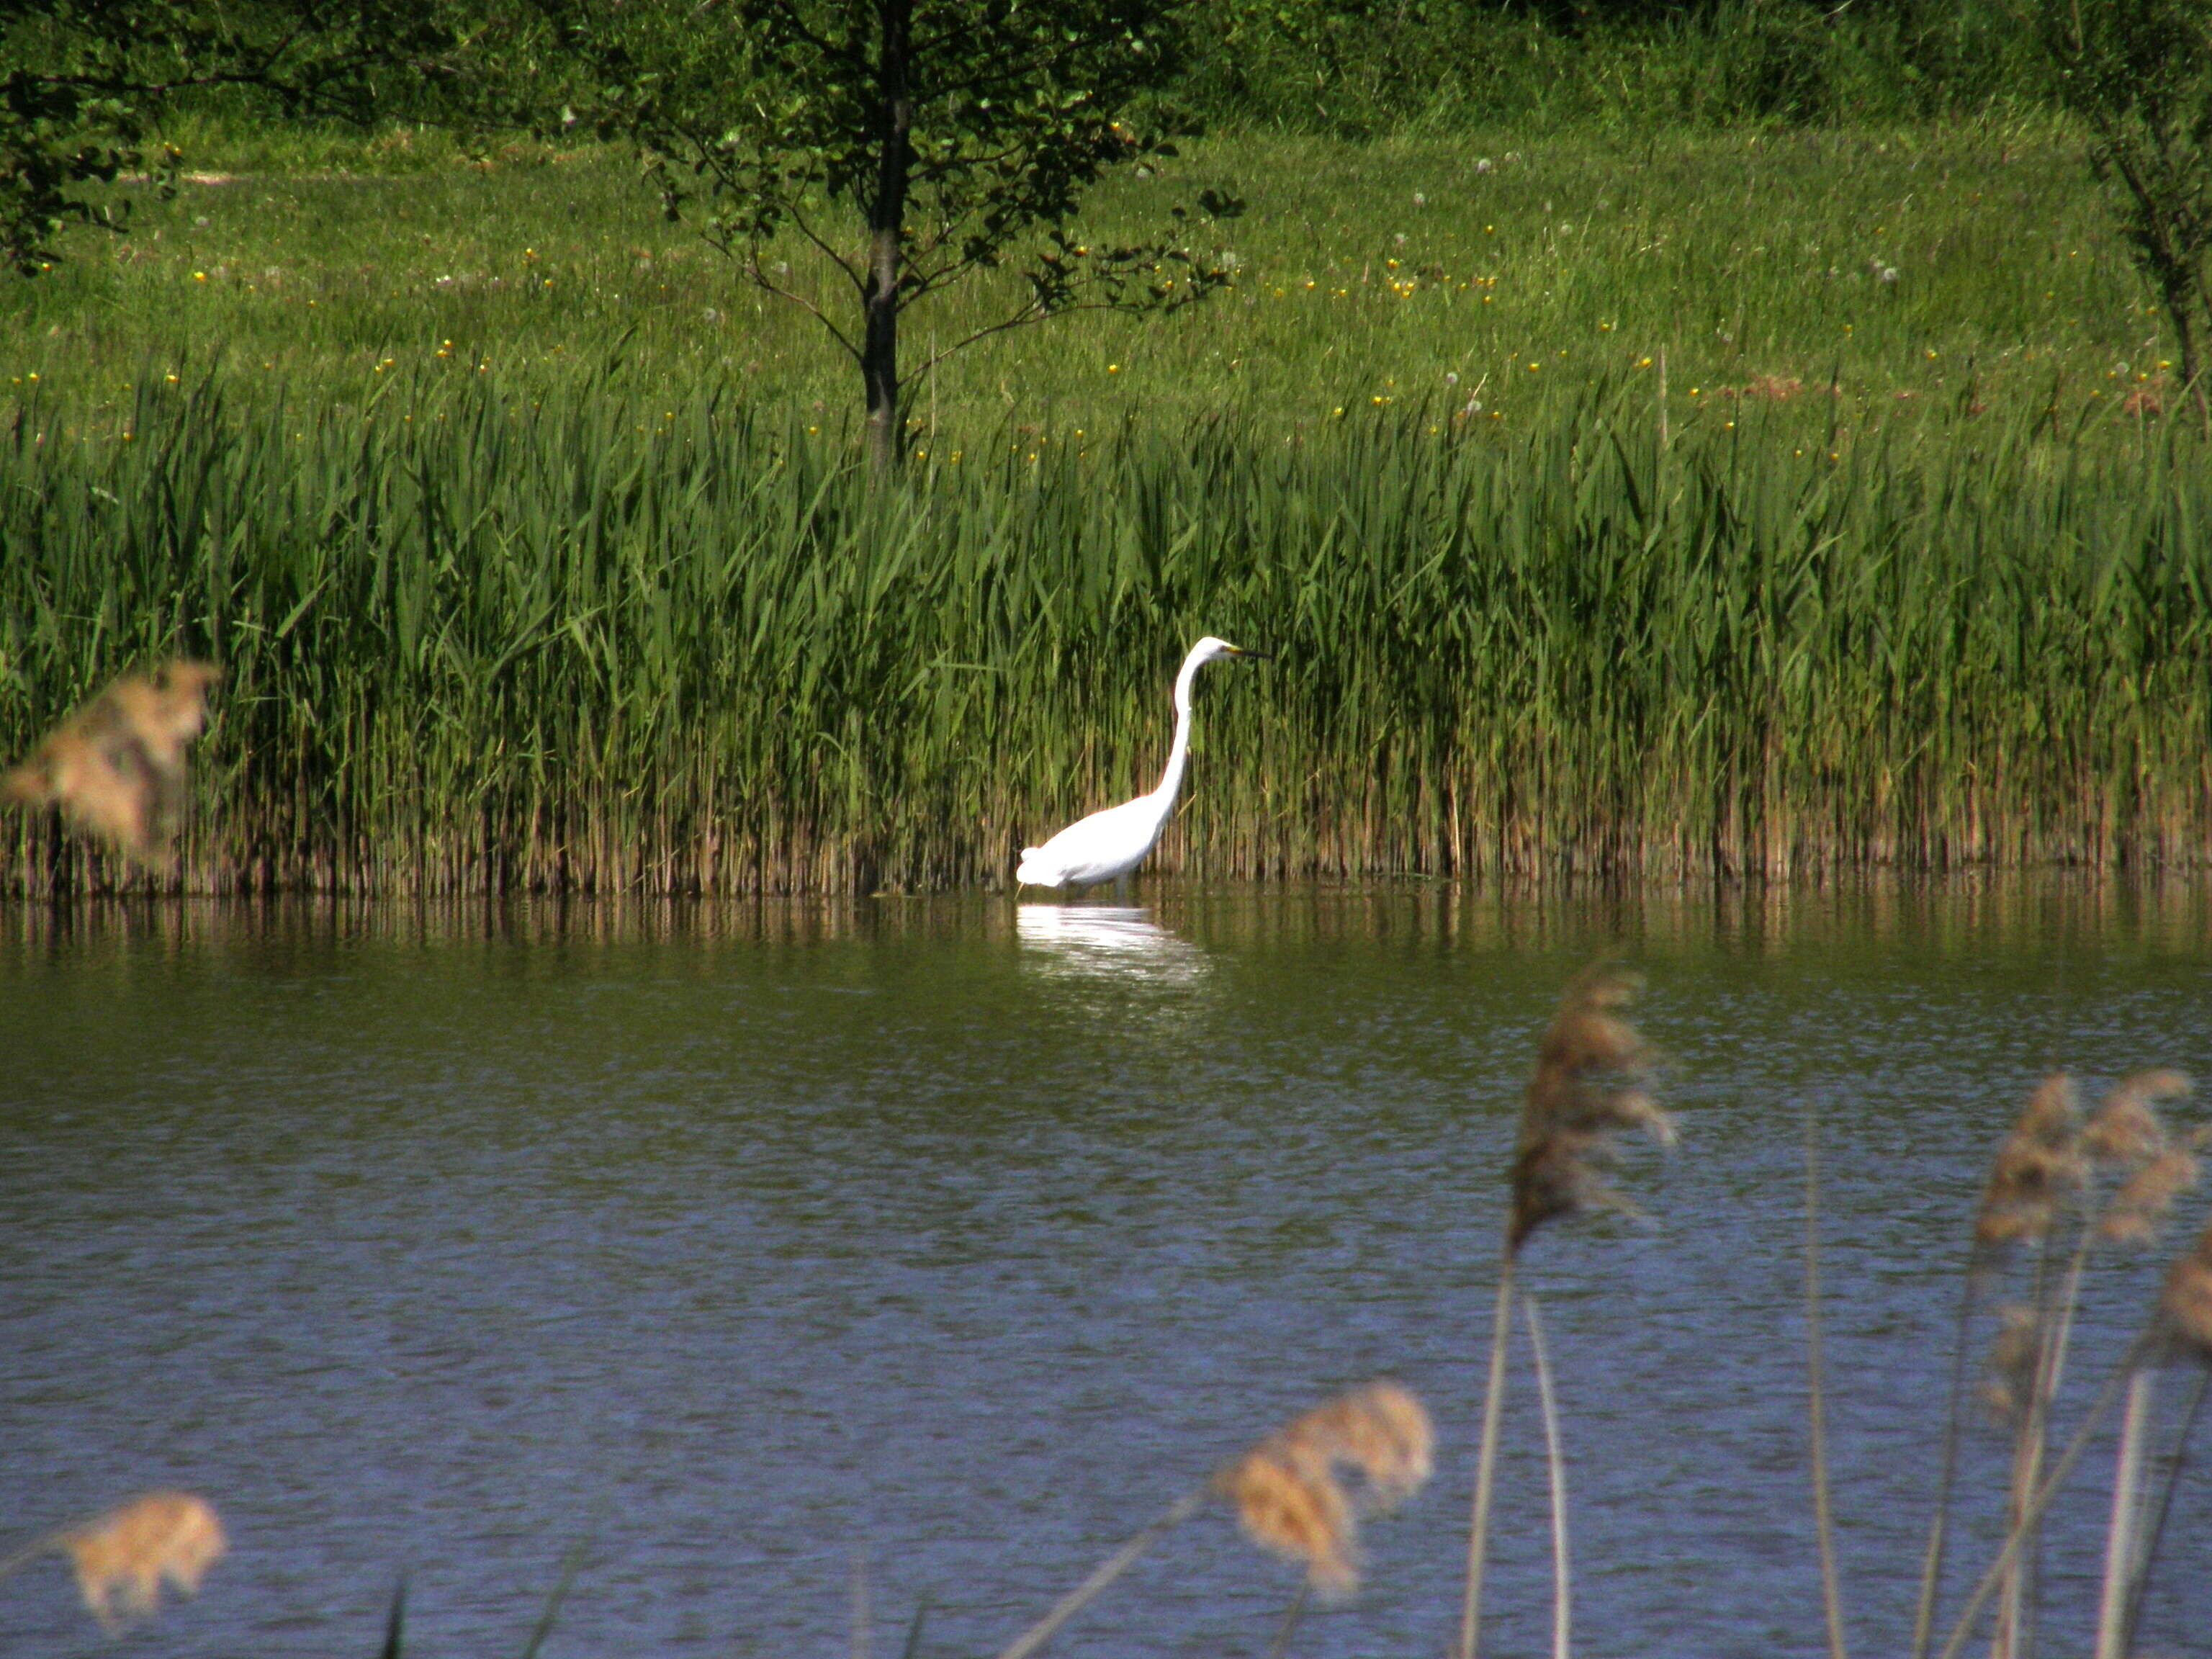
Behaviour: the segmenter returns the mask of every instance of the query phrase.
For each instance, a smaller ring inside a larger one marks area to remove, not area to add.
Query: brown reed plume
[[[1977,1293],[1996,1266],[2025,1243],[2041,1243],[2056,1223],[2063,1205],[2085,1182],[2089,1164],[2080,1143],[2079,1114],[2072,1080],[2056,1073],[2038,1085],[1998,1147],[1975,1212],[1971,1268],[1961,1287],[1942,1443],[1911,1650],[1912,1659],[1923,1659],[1933,1634],[1937,1597],[1947,1543],[1948,1504],[1955,1477],[1971,1325]],[[2002,1358],[1995,1390],[2008,1401],[2019,1396],[2021,1433],[2026,1435],[2041,1361],[2040,1314],[2032,1316],[2027,1334],[2013,1337]],[[2023,1343],[2030,1357],[2024,1391],[2007,1381]]]
[[[2130,1074],[2109,1090],[2079,1134],[2081,1214],[2070,1263],[2053,1297],[2036,1304],[2037,1338],[2042,1352],[2029,1407],[2041,1410],[2055,1390],[2069,1346],[2083,1274],[2090,1249],[2096,1243],[2140,1245],[2152,1243],[2176,1198],[2197,1178],[2197,1151],[2206,1139],[2203,1129],[2179,1140],[2170,1134],[2156,1108],[2189,1095],[2192,1085],[2185,1075],[2160,1068]],[[2091,1201],[2090,1185],[2113,1183],[2100,1208]]]
[[[2174,1351],[2212,1365],[2212,1224],[2208,1224],[2191,1249],[2172,1263],[2163,1285],[2159,1311],[2166,1337]]]
[[[2082,1146],[2097,1164],[2117,1173],[2119,1183],[2096,1224],[2097,1236],[2108,1243],[2149,1244],[2176,1198],[2194,1185],[2199,1171],[2195,1154],[2206,1142],[2203,1129],[2178,1140],[2169,1133],[2157,1110],[2159,1104],[2186,1097],[2193,1087],[2187,1076],[2167,1068],[2139,1072],[2122,1079],[2107,1094],[2083,1132]]]
[[[1674,1122],[1644,1089],[1656,1059],[1634,1028],[1615,1012],[1631,1003],[1642,985],[1638,976],[1616,964],[1600,963],[1577,977],[1540,1042],[1536,1069],[1527,1091],[1510,1179],[1512,1206],[1507,1236],[1507,1253],[1516,1254],[1526,1239],[1545,1222],[1586,1209],[1609,1208],[1635,1212],[1635,1206],[1607,1185],[1601,1176],[1615,1156],[1615,1136],[1622,1130],[1641,1129],[1665,1146],[1674,1140]]]
[[[144,865],[164,863],[168,837],[185,798],[186,751],[204,727],[207,689],[221,677],[220,668],[201,662],[178,659],[158,667],[149,675],[124,675],[69,717],[41,742],[27,759],[0,777],[0,796],[37,810],[56,805],[79,827],[106,839]]]
[[[1334,1597],[1356,1588],[1359,1568],[1358,1518],[1394,1508],[1419,1489],[1432,1472],[1433,1433],[1429,1415],[1416,1395],[1396,1382],[1381,1379],[1348,1390],[1271,1433],[1216,1473],[1206,1486],[1178,1500],[1121,1545],[1083,1581],[1000,1653],[999,1659],[1027,1659],[1126,1571],[1150,1545],[1219,1497],[1231,1505],[1246,1534],[1273,1552],[1304,1564],[1307,1577],[1276,1645],[1281,1649],[1309,1588]],[[1358,1477],[1349,1491],[1339,1477],[1346,1470]]]
[[[2189,1095],[2191,1081],[2179,1072],[2160,1068],[2132,1073],[2108,1090],[2080,1134],[2092,1182],[2112,1188],[2100,1208],[2086,1191],[2069,1266],[2047,1306],[2039,1304],[2040,1358],[2019,1431],[2014,1502],[2015,1514],[2038,1481],[2047,1444],[2047,1425],[2067,1359],[2088,1255],[2096,1243],[2146,1246],[2154,1240],[2173,1202],[2197,1178],[2196,1149],[2203,1133],[2178,1140],[2169,1133],[2158,1107]],[[2100,1659],[2118,1659],[2148,1559],[2142,1548],[2146,1498],[2144,1456],[2152,1413],[2154,1374],[2140,1367],[2129,1379],[2106,1544],[2096,1646]],[[2001,1601],[1999,1638],[2008,1651],[2021,1625],[2017,1573]],[[2037,1565],[2039,1540],[2030,1527],[2021,1553],[2029,1572]]]
[[[2194,1427],[2212,1383],[2212,1226],[2169,1268],[2155,1317],[2158,1346],[2166,1357],[2192,1358],[2200,1362],[2161,1476],[2151,1476],[2145,1455],[2156,1370],[2148,1365],[2138,1368],[2130,1379],[2115,1474],[2098,1631],[2099,1659],[2123,1659],[2135,1650],[2135,1635]],[[2139,1166],[2115,1195],[2100,1227],[2100,1234],[2128,1243],[2147,1242],[2179,1192],[2195,1183],[2197,1149],[2208,1133],[2201,1128],[2179,1145],[2171,1141],[2153,1113],[2146,1132],[2131,1149]],[[2187,1093],[2189,1080],[2172,1073],[2147,1073],[2128,1082],[2153,1085],[2161,1099]],[[2156,1479],[2160,1489],[2154,1500],[2145,1478]]]
[[[141,1493],[90,1521],[47,1534],[0,1564],[0,1578],[50,1551],[70,1558],[85,1606],[110,1634],[156,1611],[164,1579],[186,1595],[194,1594],[207,1571],[226,1551],[226,1537],[213,1507],[197,1495],[174,1490]]]
[[[2025,1244],[2035,1247],[2033,1270],[2034,1361],[2023,1407],[2015,1416],[2008,1515],[2019,1525],[2039,1481],[2047,1447],[2046,1414],[2063,1353],[2049,1297],[2048,1243],[2063,1214],[2086,1188],[2094,1165],[2080,1122],[2076,1093],[2070,1079],[2059,1073],[2039,1085],[1997,1152],[1977,1218],[1975,1246],[1984,1272]],[[2030,1574],[2039,1566],[2039,1541],[2031,1527],[2020,1555],[2001,1589],[1991,1659],[2014,1659],[2027,1628],[2024,1608]]]
[[[2146,1246],[2154,1241],[2160,1227],[2176,1200],[2196,1185],[2201,1172],[2197,1152],[2206,1142],[2206,1131],[2200,1130],[2181,1143],[2168,1147],[2148,1159],[2118,1188],[2097,1224],[2098,1237],[2112,1243]]]
[[[2204,1130],[2178,1139],[2169,1132],[2157,1108],[2190,1093],[2189,1079],[2163,1068],[2130,1073],[2109,1090],[2078,1133],[2067,1133],[2071,1115],[2054,1105],[2056,1079],[2045,1085],[1999,1154],[2013,1177],[2004,1192],[1994,1173],[1977,1227],[1978,1277],[1995,1254],[2024,1240],[2043,1246],[2069,1203],[2076,1218],[2071,1260],[2054,1286],[2039,1249],[2033,1305],[2008,1309],[1993,1358],[1994,1395],[2016,1424],[2007,1544],[1976,1591],[1945,1650],[1954,1653],[1984,1597],[1999,1595],[1993,1654],[2001,1659],[2015,1650],[2028,1621],[2022,1605],[2024,1575],[2039,1553],[2040,1518],[2058,1482],[2079,1455],[2089,1430],[2124,1390],[2127,1403],[2106,1550],[2106,1570],[2096,1649],[2106,1659],[2125,1653],[2171,1486],[2144,1547],[2142,1468],[2153,1382],[2145,1362],[2177,1342],[2172,1286],[2187,1279],[2188,1256],[2174,1267],[2159,1312],[2093,1403],[2065,1453],[2046,1477],[2047,1425],[2066,1362],[2087,1258],[2096,1243],[2142,1244],[2153,1239],[2177,1196],[2195,1182]],[[1979,1224],[1995,1214],[2001,1223],[1994,1231]],[[1923,1622],[1930,1586],[1923,1583]],[[2101,1206],[2094,1198],[2110,1184]]]
[[[2081,1186],[2087,1168],[2081,1141],[2073,1083],[2063,1074],[2054,1074],[2039,1085],[1997,1151],[1978,1211],[1973,1237],[1978,1252],[1994,1253],[2046,1237],[2063,1201]]]
[[[1475,1488],[1472,1510],[1459,1659],[1476,1659],[1493,1474],[1502,1410],[1515,1269],[1522,1246],[1546,1222],[1594,1208],[1636,1211],[1606,1180],[1621,1131],[1641,1130],[1665,1146],[1675,1138],[1673,1121],[1645,1089],[1657,1057],[1621,1013],[1641,988],[1639,977],[1616,963],[1601,962],[1576,976],[1540,1042],[1536,1067],[1527,1090],[1510,1176],[1510,1203],[1499,1273]]]
[[[2157,1108],[2190,1095],[2193,1085],[2183,1073],[2162,1068],[2131,1073],[2113,1085],[2092,1115],[2080,1138],[2094,1179],[2114,1183],[2100,1209],[2086,1203],[2071,1261],[2045,1325],[2051,1358],[2046,1365],[2045,1397],[2053,1390],[2068,1346],[2087,1255],[2094,1243],[2144,1246],[2153,1242],[2176,1199],[2195,1184],[2199,1172],[2196,1153],[2207,1139],[2203,1128],[2179,1139],[2170,1133]]]
[[[1938,1655],[1938,1659],[1957,1659],[1972,1634],[1978,1613],[2008,1578],[2043,1516],[2124,1390],[2134,1395],[2144,1366],[2164,1356],[2189,1358],[2212,1368],[2212,1224],[2208,1224],[2190,1250],[2171,1266],[2151,1321],[2130,1344],[2079,1419],[2073,1435],[2034,1490],[2023,1512],[2015,1519],[1999,1553],[1973,1588]],[[2115,1646],[2121,1654],[2128,1652],[2134,1610],[2140,1609],[2140,1577],[2126,1631]],[[2188,1414],[2192,1425],[2202,1392]]]
[[[2033,1389],[2040,1360],[2042,1323],[2037,1310],[2025,1304],[2009,1302],[1997,1310],[1998,1328],[1990,1351],[1982,1397],[1994,1416],[2005,1422],[2014,1421],[2024,1412]]]
[[[1391,1382],[1376,1382],[1346,1393],[1304,1415],[1249,1449],[1217,1477],[1217,1490],[1231,1504],[1247,1535],[1267,1548],[1305,1565],[1311,1587],[1326,1595],[1343,1595],[1357,1587],[1358,1574],[1357,1523],[1361,1512],[1386,1512],[1418,1490],[1431,1474],[1432,1429],[1425,1410],[1413,1393]],[[1357,1471],[1362,1484],[1348,1492],[1337,1477],[1344,1470]]]

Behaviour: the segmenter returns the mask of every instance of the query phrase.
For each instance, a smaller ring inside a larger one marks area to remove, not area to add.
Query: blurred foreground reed
[[[1459,1655],[1472,1659],[1478,1651],[1494,1474],[1501,1423],[1516,1265],[1528,1237],[1547,1222],[1589,1210],[1636,1211],[1604,1178],[1621,1132],[1639,1129],[1663,1146],[1674,1140],[1674,1123],[1645,1088],[1656,1055],[1621,1012],[1640,988],[1640,979],[1616,964],[1601,962],[1572,981],[1539,1042],[1536,1067],[1525,1095],[1508,1182],[1510,1200],[1498,1286],[1469,1537]],[[1554,1571],[1554,1659],[1566,1659],[1571,1641],[1571,1596],[1563,1459],[1547,1360],[1534,1298],[1522,1300],[1545,1418],[1547,1458],[1552,1484]]]
[[[155,1612],[165,1581],[186,1595],[196,1593],[207,1571],[227,1550],[227,1538],[212,1505],[193,1493],[156,1490],[131,1498],[89,1521],[52,1531],[0,1560],[1,1580],[48,1553],[69,1559],[87,1608],[110,1635]]]
[[[68,820],[144,865],[157,866],[164,860],[169,835],[186,799],[185,750],[204,725],[206,691],[221,673],[210,665],[180,660],[161,665],[149,675],[125,675],[62,722],[22,764],[0,776],[0,798],[37,810],[53,805]]]
[[[1305,1578],[1278,1636],[1276,1651],[1285,1648],[1309,1589],[1333,1597],[1348,1594],[1358,1583],[1358,1519],[1360,1514],[1388,1511],[1417,1492],[1431,1474],[1433,1435],[1428,1414],[1415,1395],[1397,1384],[1378,1381],[1352,1389],[1292,1420],[1222,1468],[1207,1486],[1185,1496],[1125,1542],[1043,1616],[1001,1651],[998,1659],[1027,1659],[1116,1579],[1153,1543],[1217,1498],[1226,1501],[1248,1535],[1267,1549],[1305,1567]],[[1347,1491],[1339,1471],[1354,1474],[1358,1481]]]

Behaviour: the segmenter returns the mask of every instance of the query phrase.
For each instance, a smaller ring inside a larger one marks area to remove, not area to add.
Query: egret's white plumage
[[[1205,663],[1221,658],[1254,658],[1259,656],[1209,635],[1194,643],[1181,665],[1173,691],[1176,718],[1170,752],[1159,785],[1149,793],[1085,817],[1037,847],[1024,848],[1015,877],[1018,884],[1077,888],[1118,879],[1130,873],[1152,851],[1175,806],[1188,758],[1191,715],[1191,690],[1197,672]]]

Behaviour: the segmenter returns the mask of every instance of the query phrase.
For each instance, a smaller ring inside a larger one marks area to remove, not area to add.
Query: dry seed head
[[[1641,1129],[1664,1146],[1674,1139],[1674,1123],[1643,1086],[1656,1059],[1632,1025],[1613,1012],[1632,1002],[1641,981],[1616,964],[1599,963],[1577,976],[1540,1042],[1537,1065],[1526,1094],[1510,1179],[1513,1199],[1507,1246],[1515,1252],[1533,1231],[1547,1220],[1585,1208],[1632,1208],[1605,1183],[1600,1174],[1613,1158],[1613,1135],[1620,1130]]]
[[[1391,1509],[1417,1491],[1432,1472],[1433,1431],[1428,1415],[1414,1394],[1393,1382],[1376,1381],[1349,1391],[1291,1423],[1277,1437],[1296,1460],[1324,1467],[1346,1466],[1358,1471],[1364,1483],[1360,1507],[1373,1510]]]
[[[208,1568],[225,1552],[226,1540],[213,1508],[199,1497],[183,1492],[154,1492],[130,1500],[89,1523],[62,1535],[58,1544],[70,1557],[86,1607],[110,1632],[156,1610],[161,1582],[165,1578],[185,1594],[194,1593]]]
[[[1327,1595],[1342,1595],[1357,1587],[1355,1529],[1348,1499],[1328,1472],[1295,1462],[1267,1442],[1249,1450],[1227,1470],[1219,1483],[1249,1536],[1268,1549],[1304,1565],[1314,1587]]]
[[[1588,1208],[1632,1208],[1599,1177],[1598,1171],[1611,1163],[1611,1146],[1601,1135],[1558,1129],[1518,1151],[1510,1175],[1513,1201],[1509,1229],[1509,1248],[1516,1251],[1526,1237],[1547,1220]]]
[[[2185,1075],[2171,1070],[2160,1069],[2135,1073],[2113,1086],[2092,1115],[2081,1138],[2083,1149],[2094,1158],[2104,1162],[2132,1166],[2158,1156],[2166,1149],[2167,1135],[2155,1109],[2157,1103],[2186,1097],[2192,1085]]]
[[[77,823],[117,844],[141,861],[159,862],[168,825],[185,797],[185,751],[204,724],[206,690],[222,674],[212,665],[179,660],[163,665],[149,677],[125,675],[62,722],[24,763],[0,777],[0,795],[35,808],[58,804]]]
[[[2039,1357],[2041,1327],[2034,1308],[2013,1303],[1999,1309],[1999,1328],[1988,1360],[1989,1375],[1983,1389],[1983,1398],[1997,1417],[2008,1420],[2014,1417],[2029,1397]]]
[[[2173,1146],[2142,1164],[2115,1193],[2099,1223],[2099,1234],[2110,1242],[2146,1244],[2154,1240],[2159,1226],[2177,1197],[2195,1185],[2200,1170],[2194,1150],[2204,1143],[2202,1130],[2184,1145]]]
[[[1428,1414],[1413,1393],[1394,1382],[1377,1381],[1348,1391],[1301,1416],[1255,1445],[1224,1470],[1217,1485],[1236,1507],[1242,1526],[1255,1541],[1305,1565],[1313,1586],[1325,1595],[1342,1595],[1358,1583],[1357,1515],[1393,1508],[1426,1482],[1432,1468],[1433,1434]],[[1362,1480],[1357,1493],[1348,1495],[1338,1478],[1339,1469],[1357,1470]]]
[[[2081,1186],[2086,1170],[2076,1131],[2077,1116],[2071,1079],[2056,1073],[2039,1085],[1998,1150],[1977,1215],[1974,1237],[1977,1248],[1991,1251],[2045,1236],[2055,1219],[2061,1200]]]
[[[2172,1338],[2201,1360],[2212,1362],[2212,1224],[2208,1224],[2191,1251],[2177,1260],[2170,1268],[2161,1297],[2160,1310]]]

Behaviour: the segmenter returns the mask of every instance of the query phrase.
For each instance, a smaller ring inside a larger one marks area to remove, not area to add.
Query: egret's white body
[[[1037,847],[1024,848],[1015,876],[1018,884],[1054,887],[1080,887],[1121,879],[1129,874],[1152,850],[1175,806],[1187,764],[1191,720],[1191,690],[1199,668],[1214,659],[1258,656],[1212,635],[1194,643],[1180,667],[1173,693],[1176,718],[1170,755],[1159,785],[1149,793],[1085,817]]]

